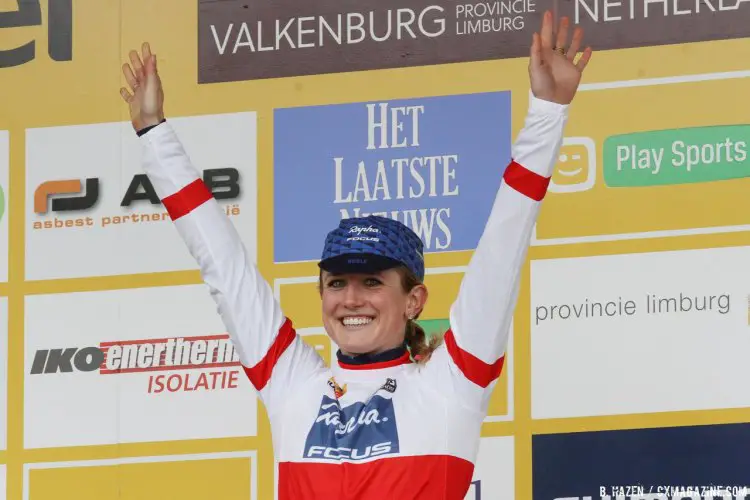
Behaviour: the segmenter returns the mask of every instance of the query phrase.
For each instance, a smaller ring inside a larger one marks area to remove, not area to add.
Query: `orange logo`
[[[347,385],[345,383],[343,387],[339,386],[334,377],[331,377],[328,382],[328,385],[334,390],[335,398],[340,399],[346,393],[347,389]]]
[[[52,200],[51,207],[52,211],[59,211],[80,210],[90,208],[94,205],[98,198],[99,193],[98,184],[98,179],[94,178],[90,178],[86,180],[86,194],[82,196],[83,188],[81,181],[77,179],[51,181],[47,181],[38,186],[34,194],[34,212],[38,214],[44,214],[49,211],[48,200],[54,196],[65,195],[80,195],[78,196]]]

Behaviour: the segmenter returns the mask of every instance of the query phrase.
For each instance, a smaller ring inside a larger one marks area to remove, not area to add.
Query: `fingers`
[[[573,62],[580,49],[583,36],[583,28],[577,27],[574,31],[573,37],[569,48],[567,54],[568,59]]]
[[[540,37],[541,45],[543,49],[553,49],[553,24],[552,13],[548,10],[544,12],[542,24]]]
[[[128,56],[130,64],[124,63],[122,67],[122,71],[131,91],[135,92],[137,88],[145,82],[147,74],[155,72],[155,58],[151,51],[149,42],[144,42],[141,47],[141,55],[135,50],[129,51]]]
[[[129,63],[125,62],[122,66],[122,71],[125,79],[130,89],[121,86],[119,94],[126,103],[131,104],[135,98],[135,95],[140,87],[148,82],[150,76],[156,73],[156,57],[152,52],[149,42],[144,42],[141,46],[141,55],[135,50],[130,50],[128,54]]]
[[[150,45],[147,41],[142,44],[142,52],[143,60],[146,61],[152,56]]]
[[[576,66],[580,73],[584,70],[591,58],[593,52],[591,47],[586,47],[581,57],[576,65]]]
[[[134,91],[138,88],[139,84],[139,80],[138,79],[133,72],[129,64],[124,63],[122,67],[123,74],[131,90]]]
[[[541,65],[541,42],[539,33],[534,32],[532,36],[532,43],[530,51],[530,66],[533,67]]]
[[[133,98],[133,95],[129,93],[127,89],[125,87],[121,87],[120,92],[120,94],[124,101],[129,104]]]
[[[155,75],[157,72],[157,64],[156,55],[152,53],[146,61],[146,73],[149,75]]]
[[[144,75],[143,68],[143,64],[137,51],[131,50],[129,54],[130,61],[137,80],[142,81]]]
[[[555,44],[554,47],[560,48],[566,48],[568,40],[569,20],[567,17],[562,17],[560,20]]]
[[[155,55],[152,53],[150,45],[148,42],[144,42],[141,48],[144,66],[144,70],[145,74],[150,75],[156,73],[156,64]]]

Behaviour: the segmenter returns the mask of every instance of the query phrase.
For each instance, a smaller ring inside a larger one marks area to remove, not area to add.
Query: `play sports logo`
[[[42,349],[36,351],[30,369],[31,375],[55,375],[67,373],[97,373],[104,376],[135,374],[148,374],[146,393],[205,391],[232,389],[238,387],[239,369],[227,370],[240,367],[239,357],[228,335],[217,335],[105,342],[95,346]]]

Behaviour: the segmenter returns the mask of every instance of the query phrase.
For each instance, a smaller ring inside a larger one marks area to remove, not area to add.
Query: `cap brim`
[[[351,254],[345,254],[325,259],[318,264],[320,268],[328,272],[335,274],[362,273],[366,274],[371,273],[375,273],[390,269],[403,265],[400,261],[383,256],[361,253],[355,253]]]

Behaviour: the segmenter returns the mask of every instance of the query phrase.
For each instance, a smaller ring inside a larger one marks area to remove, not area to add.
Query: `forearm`
[[[506,170],[483,233],[463,279],[458,296],[451,309],[451,324],[455,340],[459,347],[486,363],[495,363],[505,352],[510,325],[516,305],[520,272],[525,261],[532,232],[558,156],[567,117],[567,107],[531,97],[530,107],[524,124],[512,148],[512,159]]]
[[[201,173],[190,161],[181,143],[169,123],[162,123],[140,135],[144,170],[172,219],[176,229],[199,266],[202,278],[207,286],[244,365],[253,366],[261,360],[272,344],[284,321],[283,316],[270,288],[253,263],[249,261],[246,250],[236,229],[202,181]]]

